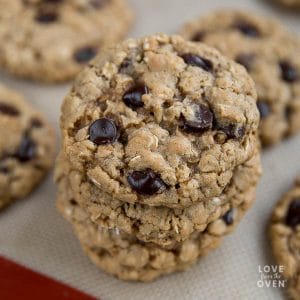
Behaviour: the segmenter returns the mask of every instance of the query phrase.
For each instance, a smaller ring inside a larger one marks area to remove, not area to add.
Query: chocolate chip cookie
[[[44,116],[33,108],[18,94],[0,85],[0,132],[1,136],[0,145],[0,209],[14,200],[26,197],[40,182],[53,164],[55,148],[55,141],[54,132]]]
[[[61,152],[57,162],[56,173],[56,181],[60,186],[60,181],[68,181],[68,189],[71,190],[72,196],[77,202],[86,212],[94,223],[106,228],[117,228],[146,242],[151,242],[168,249],[174,247],[174,245],[187,239],[195,232],[201,232],[206,230],[208,225],[227,213],[230,220],[230,208],[242,205],[248,209],[254,200],[254,197],[246,197],[245,192],[255,189],[256,185],[261,173],[260,160],[258,149],[256,149],[255,155],[248,161],[236,168],[234,176],[228,186],[219,197],[215,197],[204,202],[197,203],[189,207],[173,209],[166,207],[152,207],[145,204],[130,204],[123,201],[112,199],[111,195],[107,193],[99,193],[99,189],[95,186],[91,187],[82,173],[74,169]]]
[[[121,279],[126,280],[150,281],[162,275],[177,271],[185,270],[188,267],[196,262],[199,257],[208,253],[220,245],[223,237],[234,229],[241,219],[248,208],[249,203],[253,200],[255,192],[255,187],[250,188],[244,195],[244,202],[239,205],[236,203],[223,215],[215,221],[210,223],[205,231],[193,233],[187,240],[182,243],[177,243],[170,249],[163,248],[151,243],[145,243],[137,239],[135,236],[127,234],[118,228],[108,229],[92,222],[87,214],[78,204],[74,198],[65,176],[59,183],[57,206],[62,215],[71,223],[80,242],[82,247],[91,260],[100,268],[106,272],[114,275]]]
[[[202,44],[184,41],[181,37],[161,34],[137,39],[132,39],[105,50],[82,71],[75,81],[73,88],[63,103],[61,121],[63,149],[73,168],[78,171],[93,191],[85,191],[102,199],[102,192],[117,201],[145,204],[152,206],[166,206],[180,209],[195,204],[204,205],[214,197],[219,197],[230,184],[237,168],[242,165],[252,157],[257,147],[257,131],[259,120],[259,115],[256,104],[256,91],[252,80],[243,67],[228,59],[212,48]]]
[[[113,43],[121,39],[127,32],[132,20],[132,13],[125,0],[58,0],[54,1],[40,0],[19,0],[15,1],[1,0],[0,21],[1,25],[0,36],[0,67],[15,75],[40,81],[49,82],[63,81],[73,78],[88,61],[95,56],[97,52],[109,43]]]
[[[291,299],[295,300],[299,300],[300,292],[300,178],[298,178],[294,186],[290,191],[286,193],[276,206],[273,212],[270,227],[270,234],[273,253],[278,264],[283,266],[284,268],[283,274],[288,281],[288,293]]]
[[[258,101],[257,103],[261,118],[260,129],[260,136],[263,146],[273,145],[281,141],[285,137],[297,133],[300,128],[300,62],[298,58],[300,49],[300,39],[292,34],[280,24],[276,21],[265,17],[257,16],[248,12],[236,11],[219,11],[205,17],[202,17],[190,22],[182,28],[181,33],[186,39],[205,43],[215,47],[221,51],[221,52],[245,67],[255,81],[258,93]]]

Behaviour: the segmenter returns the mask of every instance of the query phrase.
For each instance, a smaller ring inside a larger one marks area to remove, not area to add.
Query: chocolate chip
[[[285,61],[281,61],[280,64],[281,72],[281,76],[283,80],[287,82],[292,83],[298,80],[299,76],[297,69],[290,64],[289,62]]]
[[[199,42],[202,41],[205,35],[205,32],[201,31],[200,31],[196,33],[192,36],[191,40],[195,42]]]
[[[222,130],[227,136],[229,138],[239,139],[243,137],[245,133],[245,128],[243,127],[238,127],[238,126],[234,124],[222,125],[218,124],[218,129]]]
[[[22,139],[18,149],[15,155],[16,158],[21,162],[26,162],[32,160],[36,155],[36,146],[35,142],[31,140],[31,139],[28,135],[24,135]]]
[[[231,210],[228,210],[222,218],[224,222],[228,225],[232,225],[234,222],[234,209],[229,209]]]
[[[208,60],[197,55],[191,54],[185,54],[181,56],[185,62],[187,64],[193,66],[199,67],[208,72],[211,72],[213,68],[213,66],[212,62]]]
[[[291,227],[296,227],[299,223],[300,225],[300,198],[296,198],[298,199],[294,199],[291,203],[288,210],[285,221],[287,225]]]
[[[268,103],[267,103],[263,101],[258,101],[257,104],[258,109],[260,113],[260,116],[262,119],[267,117],[270,114],[271,110]]]
[[[43,124],[41,120],[37,118],[32,118],[31,122],[31,126],[36,128],[40,128],[43,127]]]
[[[255,57],[253,54],[241,54],[237,56],[235,60],[238,63],[244,66],[248,71],[251,70],[252,65]]]
[[[70,202],[70,204],[74,206],[78,205],[79,204],[75,201],[77,200],[71,199]]]
[[[142,96],[145,94],[149,94],[147,93],[149,92],[147,87],[143,85],[138,85],[128,90],[123,96],[123,100],[125,104],[129,107],[133,109],[136,109],[144,106],[144,104],[142,100]]]
[[[197,106],[197,110],[195,111],[195,115],[193,120],[188,120],[184,119],[183,123],[183,127],[182,127],[184,131],[192,133],[201,133],[212,128],[213,120],[213,115],[209,108],[206,106],[202,104],[198,105]]]
[[[101,145],[110,144],[114,142],[116,140],[117,136],[117,128],[113,120],[106,118],[101,118],[92,123],[89,128],[89,140],[90,140],[97,145]]]
[[[97,49],[93,47],[87,46],[88,47],[84,47],[77,50],[76,51],[74,54],[74,59],[79,63],[85,63],[94,58],[97,53]]]
[[[14,117],[15,117],[20,115],[20,113],[15,107],[5,103],[0,103],[0,113]]]
[[[247,36],[252,38],[256,38],[260,36],[260,33],[256,26],[254,26],[254,25],[242,20],[241,20],[237,22],[235,22],[237,23],[233,26],[237,29],[243,34]]]
[[[46,24],[51,23],[52,23],[58,20],[58,14],[56,12],[52,11],[46,11],[40,10],[36,16],[35,18],[38,22]]]
[[[154,172],[150,169],[146,169],[145,171],[135,171],[129,174],[127,177],[128,182],[132,189],[138,193],[144,195],[152,195],[163,191],[166,189],[166,185],[164,182],[157,173]]]
[[[9,170],[8,168],[3,166],[4,167],[0,167],[0,173],[4,174],[8,174]]]

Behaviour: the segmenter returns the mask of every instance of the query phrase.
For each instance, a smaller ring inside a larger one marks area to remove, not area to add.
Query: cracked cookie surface
[[[162,205],[175,208],[187,207],[220,196],[233,178],[235,169],[253,156],[256,146],[259,115],[256,105],[256,91],[252,80],[243,67],[227,59],[211,48],[204,45],[185,41],[179,36],[171,37],[161,34],[136,40],[132,39],[105,50],[80,73],[62,106],[61,125],[63,140],[63,149],[73,168],[78,170],[85,180],[115,200],[130,203],[144,203],[151,206],[158,206]]]
[[[19,0],[15,1],[1,0],[0,21],[1,25],[0,36],[0,64],[2,68],[15,75],[40,81],[49,82],[65,81],[73,78],[91,58],[93,58],[100,49],[110,43],[116,42],[123,38],[127,32],[132,20],[132,13],[125,0],[58,0],[54,1],[38,0]]]
[[[136,203],[132,204],[117,200],[112,199],[110,195],[105,193],[99,193],[99,189],[95,186],[91,188],[89,183],[86,182],[81,172],[75,171],[65,157],[61,153],[58,159],[56,167],[56,181],[60,186],[60,182],[67,179],[69,188],[72,190],[73,196],[79,204],[87,213],[92,221],[106,228],[117,228],[146,242],[152,242],[166,248],[174,247],[176,243],[181,242],[189,238],[193,233],[206,230],[208,224],[215,221],[221,216],[226,214],[232,206],[237,206],[243,203],[244,207],[249,207],[254,200],[254,197],[245,197],[244,193],[250,189],[255,189],[258,180],[261,174],[260,156],[257,150],[253,157],[237,168],[231,182],[221,195],[213,198],[209,201],[198,203],[186,208],[181,208],[173,209],[166,207],[153,207],[143,204]]]
[[[33,108],[17,93],[8,89],[0,84],[0,130],[1,134],[0,147],[0,209],[7,205],[14,200],[26,197],[39,183],[53,164],[55,148],[55,142],[54,131],[48,122],[42,114]]]
[[[283,275],[288,281],[288,293],[291,299],[295,300],[299,300],[300,292],[300,176],[296,181],[295,186],[288,192],[281,199],[274,209],[269,229],[273,253],[278,264],[284,266]]]
[[[186,24],[180,32],[185,39],[202,42],[215,47],[230,58],[243,65],[248,71],[255,82],[258,94],[258,100],[257,104],[260,112],[261,120],[259,131],[262,144],[266,146],[273,145],[279,142],[285,137],[297,133],[300,129],[300,63],[298,58],[300,49],[300,42],[299,38],[291,33],[278,22],[269,18],[255,15],[248,12],[236,11],[217,11],[210,15],[199,18]]]
[[[233,203],[227,213],[208,225],[204,232],[194,232],[185,242],[176,244],[170,249],[164,249],[152,243],[145,243],[139,240],[134,236],[125,233],[117,227],[113,229],[108,229],[92,222],[89,216],[77,203],[69,186],[67,178],[63,178],[59,183],[57,206],[62,215],[71,223],[83,249],[95,265],[107,272],[116,276],[121,279],[126,280],[151,281],[160,276],[174,272],[184,270],[196,262],[199,257],[207,254],[220,245],[223,237],[234,229],[244,215],[255,196],[255,187],[252,187],[243,193],[244,198],[244,202],[240,203]]]

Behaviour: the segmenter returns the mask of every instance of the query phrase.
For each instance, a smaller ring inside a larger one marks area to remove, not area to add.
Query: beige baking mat
[[[72,232],[71,227],[59,216],[54,207],[55,187],[50,176],[30,198],[16,203],[0,214],[0,253],[5,255],[36,270],[49,275],[103,299],[155,299],[189,299],[240,299],[282,299],[281,288],[261,287],[259,267],[274,263],[270,255],[269,244],[266,234],[266,224],[273,205],[284,191],[290,187],[294,178],[300,171],[300,135],[285,142],[275,149],[267,151],[263,156],[264,175],[259,186],[257,201],[253,209],[249,212],[236,232],[227,238],[222,247],[202,260],[188,272],[167,276],[151,284],[125,283],[106,275],[94,267],[82,253],[78,243]],[[218,7],[250,9],[265,14],[275,16],[300,35],[300,16],[282,12],[264,1],[244,0],[233,0],[229,1],[211,0],[130,0],[136,11],[137,21],[131,35],[136,36],[158,32],[173,33],[186,20],[199,14],[204,14]],[[5,75],[0,75],[0,80],[22,93],[46,114],[57,129],[60,106],[62,99],[69,87],[68,85],[56,86],[45,86],[14,79]]]

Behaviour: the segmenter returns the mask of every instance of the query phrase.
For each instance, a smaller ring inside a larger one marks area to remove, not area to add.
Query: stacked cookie
[[[149,281],[161,275],[185,268],[220,244],[222,237],[231,231],[243,216],[254,200],[256,185],[261,172],[258,136],[259,113],[257,109],[255,87],[245,68],[226,58],[213,49],[203,44],[186,41],[179,37],[160,34],[135,40],[129,40],[105,50],[80,73],[62,106],[61,127],[63,146],[57,162],[56,178],[59,188],[57,204],[60,211],[73,226],[83,248],[94,263],[106,271],[123,279]]]

